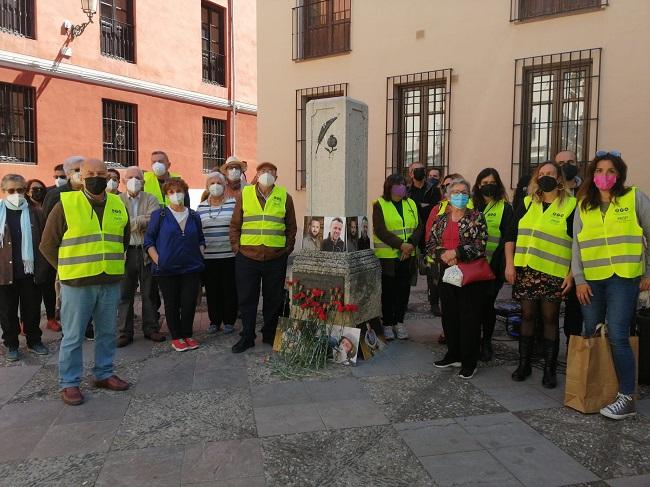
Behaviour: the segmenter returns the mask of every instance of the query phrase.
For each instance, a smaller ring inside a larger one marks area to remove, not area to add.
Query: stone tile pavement
[[[422,281],[413,293],[407,323],[411,340],[391,344],[380,356],[354,367],[333,366],[304,380],[285,381],[274,375],[265,363],[271,348],[260,343],[248,353],[234,356],[229,349],[237,337],[206,335],[207,317],[203,306],[195,322],[201,349],[179,355],[166,344],[153,344],[137,335],[135,343],[117,352],[117,371],[134,385],[126,394],[94,389],[88,376],[82,385],[88,401],[81,407],[66,407],[57,396],[57,356],[42,358],[28,355],[18,364],[7,363],[0,349],[0,486],[243,486],[472,486],[650,486],[650,393],[644,388],[637,418],[617,423],[595,415],[583,415],[562,406],[563,387],[551,391],[541,387],[541,371],[537,367],[531,380],[517,384],[509,378],[516,359],[516,348],[500,327],[495,340],[496,360],[482,366],[472,381],[462,381],[450,370],[436,370],[431,363],[445,352],[436,342],[441,323],[429,313]],[[87,374],[92,363],[93,342],[84,345]],[[45,338],[54,353],[58,347],[58,335],[46,331]]]

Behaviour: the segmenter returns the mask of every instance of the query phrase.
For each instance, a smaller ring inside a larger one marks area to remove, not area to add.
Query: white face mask
[[[67,178],[65,178],[57,177],[55,180],[55,186],[57,187],[61,187],[67,184],[68,181]]]
[[[221,184],[214,183],[209,186],[209,192],[211,196],[216,197],[220,197],[224,192],[224,188]]]
[[[78,185],[80,185],[82,184],[80,172],[75,172],[71,175],[70,179],[71,183]]]
[[[237,181],[241,179],[241,170],[238,168],[230,168],[227,170],[228,178],[231,181]]]
[[[185,196],[183,192],[177,192],[170,195],[169,196],[171,203],[178,205],[183,205]]]
[[[269,187],[273,185],[275,182],[275,177],[270,173],[266,172],[262,174],[261,174],[258,179],[259,184],[265,187]]]
[[[13,194],[8,194],[6,198],[7,201],[16,207],[20,207],[25,201],[25,196],[21,194],[15,193]]]
[[[117,189],[119,185],[120,184],[116,181],[112,179],[109,179],[107,182],[107,191],[111,192]]]
[[[155,175],[159,177],[164,175],[167,171],[166,165],[160,162],[156,162],[152,164],[152,170]]]
[[[142,188],[142,182],[137,178],[133,177],[129,179],[128,178],[126,185],[128,191],[132,194],[136,194],[140,192]]]

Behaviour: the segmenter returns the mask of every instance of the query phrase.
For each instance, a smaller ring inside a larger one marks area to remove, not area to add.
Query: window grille
[[[299,60],[312,58],[350,51],[351,0],[299,0],[299,5],[293,9],[292,15],[293,19],[293,60]]]
[[[226,145],[227,141],[226,134],[226,122],[223,120],[204,117],[203,120],[203,171],[206,173],[211,172],[214,168],[219,167],[225,162],[226,154]]]
[[[35,97],[35,88],[6,83],[0,83],[0,162],[17,163],[36,163]]]
[[[202,7],[202,70],[203,81],[220,85],[225,87],[225,73],[224,10],[220,8],[204,5]]]
[[[34,38],[34,7],[33,0],[0,0],[0,30],[12,33],[16,35],[30,38]]]
[[[583,10],[592,10],[606,7],[609,3],[609,0],[511,0],[510,21],[521,21],[567,13],[577,12]]]
[[[107,100],[102,100],[103,110],[103,155],[105,163],[110,167],[124,167],[133,166],[138,164],[137,146],[137,106],[131,104]]]
[[[124,60],[130,62],[134,62],[135,58],[134,51],[134,20],[133,4],[133,0],[101,0],[100,17],[101,53],[106,56]]]

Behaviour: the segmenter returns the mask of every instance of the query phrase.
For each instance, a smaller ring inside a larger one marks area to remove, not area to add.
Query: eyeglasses
[[[25,195],[26,189],[24,188],[10,188],[5,191],[9,194],[14,194],[16,193]]]
[[[57,179],[67,179],[67,177],[66,176],[62,176],[58,175],[60,176],[55,176],[52,178]]]
[[[608,150],[610,151],[603,150],[599,150],[595,152],[596,157],[601,157],[609,155],[616,157],[621,157],[621,152],[618,150]]]

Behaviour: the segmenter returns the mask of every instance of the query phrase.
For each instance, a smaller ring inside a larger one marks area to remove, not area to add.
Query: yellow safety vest
[[[287,194],[286,188],[279,186],[274,186],[266,201],[263,209],[256,194],[257,190],[257,185],[248,185],[243,188],[242,193],[243,221],[240,239],[240,245],[251,246],[263,245],[269,247],[281,248],[286,246],[286,226],[285,221]]]
[[[388,231],[402,239],[406,243],[418,227],[419,220],[417,208],[415,203],[412,199],[408,198],[403,199],[402,211],[404,219],[401,217],[392,201],[388,201],[381,197],[376,201],[380,206],[382,212],[386,228]],[[384,259],[398,258],[401,253],[399,249],[394,249],[384,242],[375,234],[373,234],[374,252],[377,258]],[[411,255],[415,255],[415,248]]]
[[[570,269],[572,240],[567,233],[566,219],[576,207],[576,199],[571,196],[567,196],[561,205],[559,198],[555,199],[545,212],[541,202],[533,202],[528,195],[523,201],[528,209],[524,217],[520,220],[515,252],[514,265],[518,267],[528,267],[555,277],[566,277]]]
[[[101,226],[97,214],[82,191],[61,192],[61,201],[66,220],[67,229],[63,236],[58,253],[58,273],[61,281],[95,276],[103,273],[111,275],[123,275],[125,270],[124,255],[124,228],[128,222],[128,213],[119,196],[107,193]]]
[[[580,216],[582,223],[582,229],[577,237],[586,280],[604,280],[615,274],[625,278],[634,278],[644,274],[643,253],[643,229],[639,224],[635,209],[636,197],[636,188],[632,188],[626,194],[612,202],[603,217],[599,207],[588,211],[580,209]]]
[[[495,250],[498,248],[501,238],[501,232],[500,227],[505,207],[505,200],[500,200],[496,202],[493,202],[483,210],[483,213],[487,224],[488,234],[488,240],[486,248],[486,257],[490,263]]]
[[[162,194],[161,188],[160,184],[156,175],[152,172],[146,171],[148,172],[144,172],[144,186],[143,190],[147,193],[151,194],[156,197],[160,205],[168,206],[170,202],[167,196]],[[180,174],[174,173],[170,173],[170,178],[175,179],[181,178]]]

